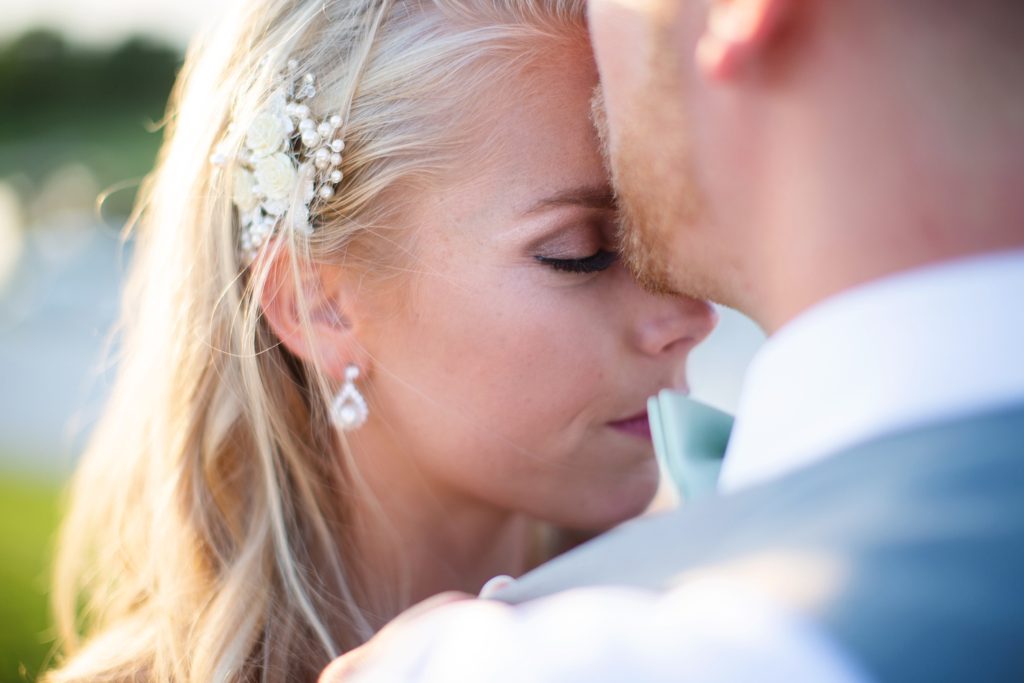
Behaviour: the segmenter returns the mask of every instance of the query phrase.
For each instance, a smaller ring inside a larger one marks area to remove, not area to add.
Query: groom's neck
[[[774,147],[788,152],[775,155],[755,212],[766,219],[758,257],[759,281],[766,285],[751,307],[766,330],[773,331],[801,312],[832,295],[862,283],[929,264],[1024,245],[1024,95],[1012,76],[1024,72],[1024,46],[983,42],[950,26],[948,31],[906,36],[896,28],[876,28],[857,45],[823,40],[817,66],[803,66],[797,81],[782,94],[789,101],[768,111]]]

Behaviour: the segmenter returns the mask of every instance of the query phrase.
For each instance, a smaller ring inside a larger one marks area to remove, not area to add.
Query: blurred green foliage
[[[73,161],[89,167],[103,188],[141,178],[151,168],[162,137],[157,127],[165,113],[167,99],[183,57],[177,50],[142,38],[132,38],[117,46],[105,49],[73,45],[54,32],[35,29],[0,47],[0,177],[17,175],[28,188],[40,182],[49,172]],[[115,193],[104,211],[123,216],[130,210],[134,192]]]
[[[0,477],[0,616],[0,683],[34,680],[52,648],[53,637],[48,610],[48,588],[50,564],[58,517],[58,486],[51,481],[2,473]]]
[[[52,31],[34,30],[0,46],[0,179],[10,183],[28,206],[53,172],[71,163],[84,165],[103,189],[140,178],[150,170],[163,137],[157,125],[165,114],[167,98],[183,58],[178,50],[137,37],[106,49],[73,44]],[[0,471],[0,682],[34,680],[52,650],[53,636],[48,607],[48,584],[58,512],[59,483]],[[114,193],[104,206],[104,216],[126,216],[134,200],[134,190]],[[14,461],[0,452],[0,463]]]

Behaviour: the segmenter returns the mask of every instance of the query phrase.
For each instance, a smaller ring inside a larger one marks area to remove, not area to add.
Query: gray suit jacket
[[[544,565],[496,596],[513,604],[581,585],[624,585],[666,590],[698,575],[719,575],[739,582],[816,623],[869,673],[882,681],[1024,681],[1024,405],[897,434],[838,454],[782,479],[737,494],[698,501],[670,514],[633,521]]]

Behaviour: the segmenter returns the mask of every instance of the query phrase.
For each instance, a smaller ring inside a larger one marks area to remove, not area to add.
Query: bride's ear
[[[305,361],[318,364],[327,376],[337,381],[343,381],[347,365],[356,364],[365,374],[368,356],[358,342],[359,318],[352,291],[345,285],[349,280],[340,266],[325,264],[307,264],[307,268],[296,268],[288,248],[283,245],[270,256],[266,281],[260,296],[260,306],[268,324],[284,346],[297,357]]]

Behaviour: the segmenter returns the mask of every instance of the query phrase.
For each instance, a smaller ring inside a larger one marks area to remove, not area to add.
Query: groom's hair
[[[984,98],[988,103],[1024,101],[1024,89],[1016,86],[1024,69],[1024,0],[859,0],[830,0],[838,13],[851,12],[861,26],[869,26],[890,34],[890,44],[896,46],[900,53],[885,58],[907,59],[919,66],[922,74],[930,70],[934,75],[934,82],[944,82],[963,97]]]
[[[872,5],[879,10],[894,16],[901,15],[909,22],[924,30],[942,34],[953,30],[964,35],[970,35],[991,47],[1002,50],[1010,48],[1024,54],[1024,1],[1020,0],[873,0]]]

